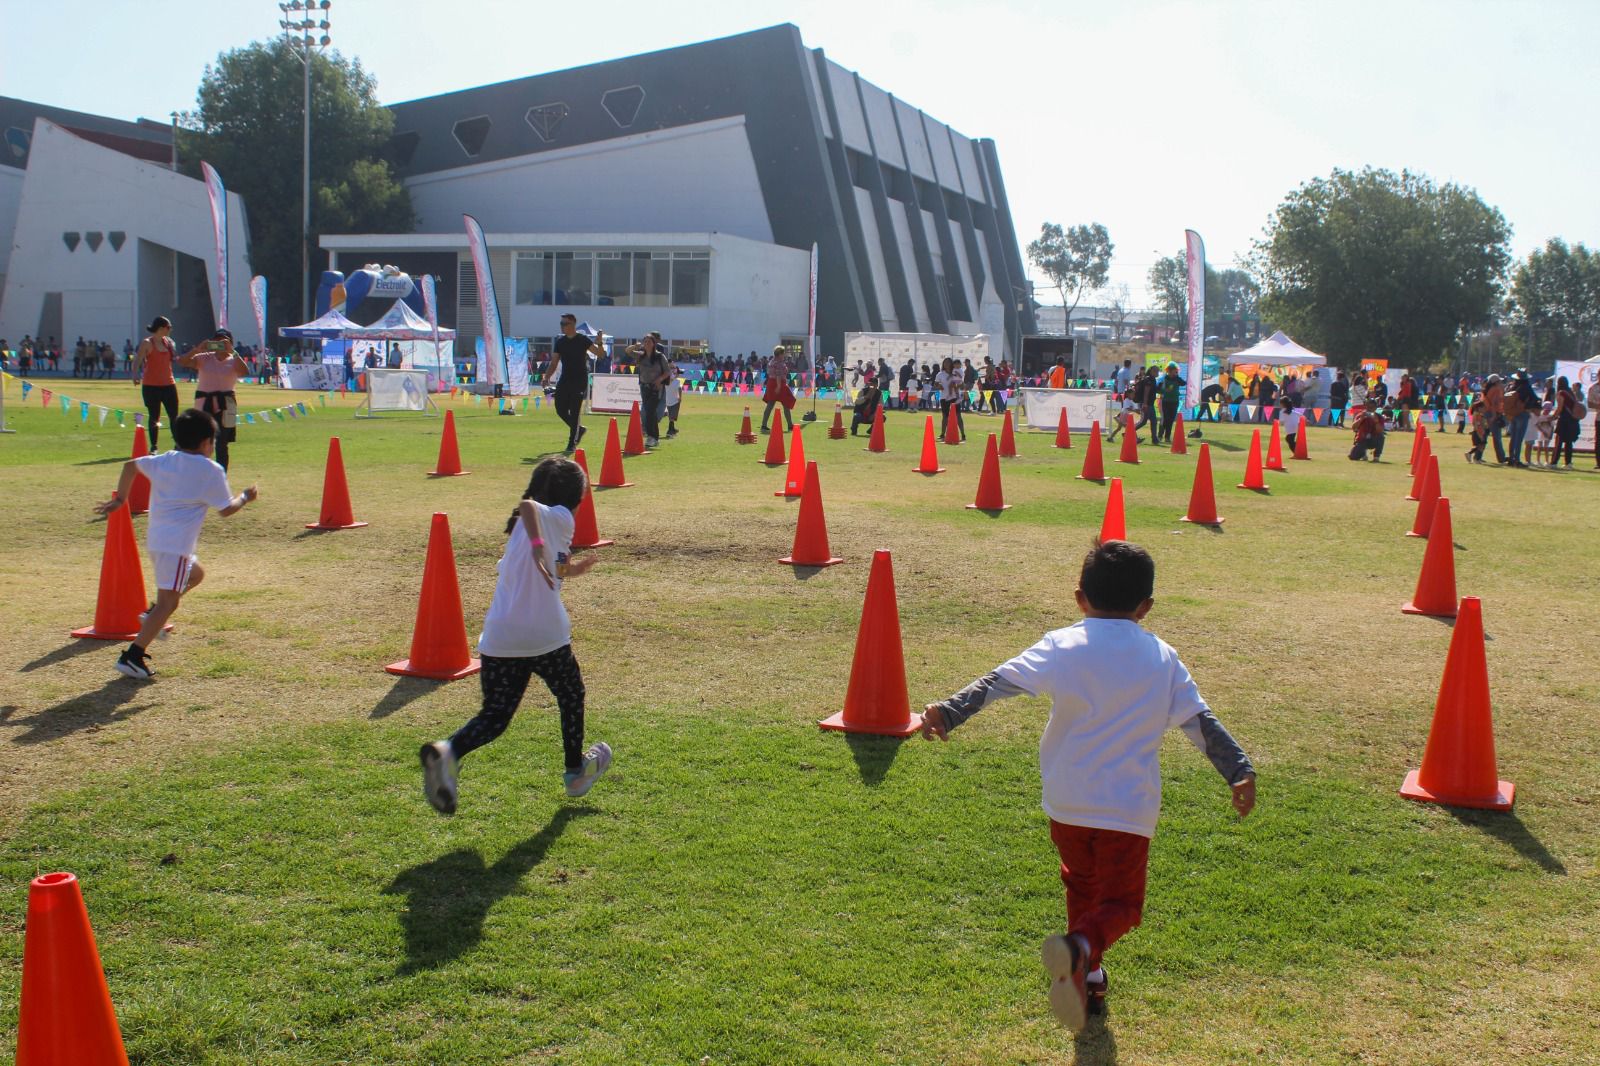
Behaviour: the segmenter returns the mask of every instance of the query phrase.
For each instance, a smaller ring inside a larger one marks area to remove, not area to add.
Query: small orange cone
[[[877,453],[887,452],[883,408],[881,404],[877,409],[869,436],[867,451]]]
[[[1261,432],[1258,428],[1253,431],[1252,441],[1247,459],[1247,464],[1244,482],[1240,483],[1237,488],[1262,492],[1270,491],[1264,479],[1261,450]]]
[[[829,439],[844,439],[848,435],[842,421],[842,406],[836,404],[835,415],[833,423],[829,430]]]
[[[1169,449],[1171,454],[1177,454],[1182,455],[1187,454],[1186,433],[1181,409],[1176,415]]]
[[[1271,424],[1270,441],[1266,458],[1266,469],[1281,472],[1286,470],[1282,456],[1281,433],[1281,423],[1275,418]]]
[[[1428,440],[1424,425],[1419,417],[1414,431],[1409,463],[1415,469],[1423,443]]]
[[[874,552],[843,711],[819,722],[820,728],[856,733],[904,737],[917,732],[922,724],[922,715],[910,711],[891,554],[886,548]]]
[[[996,512],[1010,508],[1004,503],[996,435],[990,433],[988,438],[981,470],[980,479],[974,503],[965,506],[969,509]]]
[[[132,516],[145,515],[149,509],[151,486],[149,480],[144,475],[140,474],[135,476],[127,504],[127,508]],[[134,433],[134,440],[131,458],[135,459],[151,454],[144,427],[136,425]]]
[[[630,487],[634,484],[626,480],[617,421],[614,417],[609,422],[605,451],[603,455],[601,477],[597,487],[604,488],[615,488]]]
[[[1424,482],[1412,529],[1406,532],[1407,537],[1429,538],[1435,508],[1441,493],[1437,456],[1430,454],[1424,460]]]
[[[943,443],[948,446],[956,446],[962,444],[962,439],[958,419],[958,405],[952,404],[948,410],[943,433]]]
[[[1440,496],[1435,506],[1428,541],[1416,590],[1411,600],[1401,606],[1402,613],[1408,614],[1452,618],[1457,615],[1457,602],[1455,572],[1453,554],[1454,550],[1449,498]]]
[[[142,628],[138,617],[148,607],[141,563],[128,506],[123,506],[110,514],[107,520],[94,622],[91,626],[71,631],[71,637],[105,640],[133,640]]]
[[[1308,444],[1309,429],[1311,424],[1311,419],[1303,416],[1297,431],[1296,439],[1292,459],[1300,461],[1309,461]]]
[[[1111,479],[1109,492],[1099,537],[1102,542],[1113,540],[1127,540],[1122,477]]]
[[[1138,439],[1134,427],[1135,423],[1132,414],[1126,416],[1126,423],[1120,452],[1117,462],[1136,465],[1140,462],[1138,455]]]
[[[391,674],[441,680],[456,680],[478,672],[482,664],[470,655],[447,513],[436,512],[433,516],[427,548],[423,580],[408,659],[387,665],[384,669]]]
[[[1011,412],[1007,410],[1004,414],[999,446],[999,453],[1002,458],[1016,458],[1018,455]]]
[[[1061,449],[1071,449],[1071,437],[1068,413],[1064,405],[1060,413],[1054,446]]]
[[[1092,422],[1088,440],[1088,446],[1081,472],[1076,478],[1104,483],[1105,477],[1102,450],[1100,423],[1096,420]]]
[[[446,409],[445,420],[436,467],[428,476],[433,477],[462,476],[471,472],[462,470],[456,433],[453,410]]]
[[[918,468],[913,468],[914,472],[931,475],[944,472],[945,468],[939,466],[938,461],[934,428],[933,415],[926,416],[924,437],[922,446],[920,462]]]
[[[1515,785],[1498,779],[1480,599],[1466,596],[1460,602],[1421,768],[1408,773],[1399,791],[1403,798],[1452,806],[1508,811],[1514,804]]]
[[[1428,464],[1426,460],[1431,453],[1431,444],[1429,438],[1424,437],[1417,453],[1418,457],[1412,466],[1413,484],[1406,500],[1413,502],[1421,499],[1426,480]]]
[[[784,488],[773,495],[786,498],[800,498],[804,491],[807,468],[803,441],[800,424],[796,424],[791,431],[792,441],[790,448],[788,469]],[[774,437],[781,437],[781,433],[774,433]]]
[[[72,873],[57,872],[35,877],[29,886],[15,1063],[19,1066],[67,1066],[71,1064],[126,1066],[128,1062],[78,880]]]
[[[760,461],[762,465],[771,466],[781,465],[785,463],[785,450],[781,422],[775,431],[768,431],[769,440],[764,458]]]
[[[647,454],[642,428],[642,422],[640,412],[640,401],[634,401],[631,407],[625,445],[623,451],[624,456],[634,457]]]
[[[598,530],[592,487],[588,482],[589,471],[583,449],[575,449],[573,459],[584,472],[586,479],[584,496],[574,517],[574,531],[572,545],[573,550],[597,548],[614,545],[614,540],[600,538]]]
[[[1223,524],[1224,519],[1218,516],[1216,504],[1208,443],[1202,443],[1199,452],[1188,511],[1180,520],[1189,523],[1214,526]]]
[[[843,559],[831,555],[822,500],[817,462],[807,463],[803,494],[801,500],[794,540],[789,556],[781,558],[779,562],[788,565],[808,567],[826,567],[842,563]]]
[[[756,443],[757,436],[753,431],[749,406],[744,407],[741,429],[735,436],[736,443],[742,445]]]
[[[305,528],[328,531],[364,527],[369,523],[355,521],[346,480],[339,437],[330,437],[328,453],[325,468],[325,479],[319,519],[316,523],[306,524]]]

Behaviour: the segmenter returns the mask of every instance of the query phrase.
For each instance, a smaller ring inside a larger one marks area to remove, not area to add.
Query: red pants
[[[1140,923],[1145,893],[1149,838],[1135,834],[1064,824],[1051,820],[1051,837],[1061,857],[1061,876],[1066,888],[1068,934],[1081,934],[1091,947],[1087,970],[1099,968],[1104,950]]]

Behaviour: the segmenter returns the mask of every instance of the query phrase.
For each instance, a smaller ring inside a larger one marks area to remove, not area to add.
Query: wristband
[[[541,538],[530,538],[530,547],[539,548],[545,546],[545,541]]]
[[[242,509],[249,500],[245,493],[241,492],[230,503],[237,509]]]

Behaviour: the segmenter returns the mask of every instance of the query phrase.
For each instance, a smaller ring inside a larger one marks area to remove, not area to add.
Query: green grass
[[[18,994],[26,879],[62,867],[81,877],[132,1060],[141,1063],[561,1063],[1588,1062],[1600,1056],[1595,834],[1600,676],[1581,638],[1600,622],[1589,543],[1600,478],[1444,466],[1455,519],[1460,589],[1484,596],[1501,773],[1519,784],[1515,815],[1468,814],[1400,801],[1394,790],[1421,754],[1450,628],[1397,612],[1413,585],[1422,545],[1399,536],[1410,522],[1403,463],[1350,465],[1337,454],[1344,432],[1312,431],[1313,462],[1268,475],[1270,496],[1237,492],[1247,431],[1207,426],[1225,525],[1220,533],[1180,525],[1194,460],[1145,449],[1140,467],[1107,466],[1126,481],[1130,535],[1152,547],[1160,567],[1152,628],[1174,644],[1261,770],[1259,810],[1242,823],[1228,812],[1224,785],[1185,741],[1170,738],[1145,923],[1112,950],[1113,1014],[1074,1043],[1050,1021],[1035,948],[1064,918],[1034,761],[1045,704],[1018,700],[985,713],[943,745],[844,737],[814,727],[842,701],[870,551],[893,549],[912,700],[939,698],[1056,625],[1068,623],[1076,562],[1099,521],[1106,490],[1075,479],[1083,454],[1022,433],[1023,459],[1003,464],[1009,511],[996,518],[968,511],[989,419],[969,418],[973,444],[940,451],[947,475],[912,476],[922,419],[891,415],[889,456],[807,430],[808,455],[820,463],[833,550],[847,565],[799,575],[773,561],[788,549],[796,505],[770,496],[782,478],[732,443],[739,405],[690,397],[682,437],[627,466],[638,487],[598,495],[603,565],[566,590],[589,691],[589,732],[617,748],[616,770],[582,803],[563,799],[552,701],[537,689],[506,736],[466,761],[460,814],[441,820],[420,799],[414,750],[472,714],[477,686],[389,678],[380,667],[406,654],[430,512],[449,511],[469,631],[486,608],[504,520],[534,458],[560,443],[548,410],[508,419],[456,402],[467,479],[427,481],[440,423],[409,416],[354,423],[347,405],[298,422],[242,430],[234,486],[260,481],[262,504],[206,526],[200,553],[213,577],[183,606],[148,687],[108,678],[113,649],[65,639],[92,611],[101,532],[87,507],[109,487],[128,438],[34,409],[7,411],[19,435],[0,439],[0,488],[13,524],[0,575],[9,624],[0,669],[0,1005]],[[341,435],[360,531],[311,536],[328,433]]]

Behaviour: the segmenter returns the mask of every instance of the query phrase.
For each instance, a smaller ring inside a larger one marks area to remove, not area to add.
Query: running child
[[[666,382],[664,395],[665,411],[668,421],[667,439],[674,438],[678,435],[677,424],[681,409],[681,387],[680,370],[675,362],[669,366],[670,376]]]
[[[146,651],[178,607],[183,597],[203,580],[205,573],[194,552],[207,511],[213,507],[226,518],[259,497],[254,485],[232,496],[224,469],[212,459],[218,428],[211,415],[191,407],[170,420],[175,450],[141,457],[124,464],[117,488],[109,501],[96,506],[97,513],[108,515],[125,505],[137,474],[150,480],[150,505],[146,541],[156,578],[157,598],[141,618],[141,631],[114,664],[124,676],[143,680],[154,676]]]
[[[426,798],[440,813],[453,814],[457,804],[457,770],[460,759],[503,734],[516,712],[532,676],[538,676],[556,698],[560,717],[567,795],[576,798],[586,794],[611,765],[612,751],[603,741],[583,751],[585,691],[580,669],[571,649],[571,624],[560,595],[563,580],[588,572],[597,557],[570,558],[575,512],[588,486],[581,467],[567,458],[547,457],[535,466],[521,502],[506,523],[508,542],[499,566],[497,583],[478,644],[482,701],[480,713],[447,739],[423,745],[420,752]]]
[[[1066,888],[1068,933],[1045,938],[1041,958],[1050,976],[1049,1001],[1058,1019],[1074,1032],[1082,1029],[1087,1014],[1103,1013],[1107,982],[1101,957],[1114,942],[1142,921],[1149,844],[1159,816],[1161,783],[1159,757],[1162,735],[1179,727],[1227,781],[1239,816],[1248,815],[1255,803],[1255,771],[1249,759],[1209,709],[1176,651],[1139,624],[1153,606],[1155,564],[1146,550],[1125,541],[1094,542],[1084,560],[1075,594],[1083,621],[1048,633],[1035,645],[941,702],[926,705],[922,733],[946,741],[950,731],[996,700],[1022,695],[1050,695],[1053,705],[1039,745],[1043,800]]]

